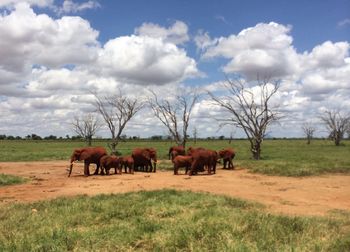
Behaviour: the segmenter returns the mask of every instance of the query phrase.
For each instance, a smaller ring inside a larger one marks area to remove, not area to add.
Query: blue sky
[[[321,1],[317,0],[303,1],[289,1],[285,0],[267,1],[255,1],[247,0],[241,1],[223,0],[215,2],[211,1],[188,1],[184,0],[174,1],[161,1],[157,0],[143,1],[99,1],[102,7],[84,12],[80,15],[90,21],[92,27],[100,31],[100,41],[105,42],[109,39],[119,36],[132,34],[134,29],[145,22],[151,22],[165,26],[169,26],[175,20],[180,20],[184,22],[189,26],[190,32],[195,33],[199,28],[209,32],[212,37],[227,36],[233,33],[237,33],[243,29],[261,23],[275,22],[283,24],[289,24],[293,26],[292,34],[294,38],[294,44],[298,51],[303,51],[312,49],[314,45],[329,40],[338,41],[350,39],[349,29],[338,27],[338,23],[345,19],[349,18],[350,0],[329,0]]]
[[[272,127],[270,136],[302,136],[301,125],[305,121],[317,124],[319,137],[326,134],[323,126],[319,124],[319,115],[325,110],[336,109],[342,111],[350,111],[350,60],[349,56],[350,40],[350,0],[300,1],[181,1],[108,1],[83,0],[79,1],[29,0],[1,0],[0,5],[1,12],[0,27],[0,109],[4,122],[0,127],[0,134],[25,135],[33,133],[41,135],[60,135],[73,134],[69,124],[70,118],[92,110],[89,89],[110,93],[116,88],[120,88],[133,95],[143,96],[150,88],[165,96],[181,88],[198,86],[206,90],[216,90],[227,75],[239,74],[249,78],[257,73],[273,74],[282,81],[281,90],[275,100],[289,116],[279,124]],[[201,136],[228,135],[232,131],[242,134],[238,129],[223,129],[219,131],[213,120],[199,119],[222,114],[218,108],[212,107],[208,98],[203,98],[195,109],[193,125],[198,125]],[[167,133],[160,123],[155,121],[151,113],[146,111],[134,118],[134,125],[128,127],[126,134],[145,136]],[[99,134],[105,136],[109,133],[103,130]]]

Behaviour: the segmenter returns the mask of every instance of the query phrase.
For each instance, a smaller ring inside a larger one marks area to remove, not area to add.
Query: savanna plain
[[[142,173],[102,176],[84,177],[82,163],[75,164],[71,178],[67,177],[69,158],[74,148],[83,147],[85,142],[60,140],[54,141],[0,140],[0,251],[210,251],[350,251],[350,141],[343,141],[341,146],[335,146],[331,141],[318,139],[307,145],[305,140],[270,140],[263,141],[262,160],[256,161],[251,159],[247,140],[204,140],[189,142],[187,146],[203,147],[217,150],[232,146],[237,152],[234,162],[235,170],[223,170],[219,163],[215,175],[200,174],[190,177],[180,170],[181,175],[173,176],[172,163],[168,160],[167,151],[173,143],[169,141],[128,140],[117,146],[121,155],[128,155],[134,147],[153,147],[157,149],[159,162],[156,173]],[[94,146],[107,146],[108,141],[93,141]]]

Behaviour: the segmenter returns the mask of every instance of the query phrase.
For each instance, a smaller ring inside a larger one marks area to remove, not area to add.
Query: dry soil
[[[83,177],[83,164],[75,163],[71,177],[67,177],[68,161],[51,161],[49,162],[12,162],[0,163],[0,173],[11,174],[30,178],[29,182],[24,184],[0,187],[0,204],[5,204],[13,202],[31,202],[39,200],[51,199],[62,196],[72,196],[81,194],[92,195],[104,193],[122,193],[131,191],[150,190],[169,188],[226,195],[247,200],[259,202],[266,206],[267,211],[292,215],[326,215],[333,210],[341,210],[350,211],[350,176],[341,174],[299,178],[270,176],[249,173],[246,169],[238,168],[234,170],[228,170],[218,169],[216,175],[209,175],[203,174],[190,177],[184,174],[175,176],[171,171],[157,171],[157,173],[147,173],[137,172],[133,175],[129,174],[103,176],[99,175],[87,177]],[[90,167],[92,173],[95,167]]]

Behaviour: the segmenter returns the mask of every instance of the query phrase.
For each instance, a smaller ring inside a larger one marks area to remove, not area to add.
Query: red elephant
[[[169,148],[169,153],[168,151],[169,159],[173,160],[177,155],[185,155],[185,148],[182,146],[173,146]]]
[[[125,172],[126,174],[127,172],[127,168],[129,169],[129,173],[134,174],[134,158],[133,160],[132,156],[123,156],[125,157],[120,157],[119,160],[121,166],[121,170],[124,166]]]
[[[197,172],[198,170],[199,172],[201,168],[206,167],[208,168],[208,174],[211,174],[212,170],[215,175],[216,171],[216,166],[218,158],[218,154],[216,151],[199,148],[199,149],[191,151],[191,155],[193,159],[191,166],[191,169],[189,173],[190,176]]]
[[[106,174],[109,175],[109,170],[112,168],[116,169],[115,170],[115,174],[119,173],[116,171],[118,170],[121,175],[122,173],[122,169],[120,163],[120,161],[118,157],[114,155],[105,155],[100,159],[101,171],[102,169],[101,174],[103,174],[103,170],[105,169]]]
[[[70,164],[70,168],[68,178],[71,174],[74,161],[80,161],[84,160],[84,176],[88,176],[90,175],[89,166],[91,163],[96,164],[96,169],[94,173],[95,176],[96,174],[97,176],[100,165],[100,161],[101,157],[107,155],[107,151],[102,147],[87,147],[83,148],[75,149],[72,155],[71,154]]]
[[[157,154],[156,149],[152,148],[135,148],[132,152],[132,157],[134,160],[134,168],[136,169],[140,167],[144,169],[147,173],[150,166],[150,172],[156,172]],[[153,167],[152,164],[152,159],[153,161]]]
[[[226,169],[226,165],[228,162],[228,166],[227,169],[234,169],[234,166],[232,161],[235,156],[235,150],[231,148],[226,148],[219,151],[219,157],[223,159],[224,166],[223,169]]]
[[[174,169],[174,175],[178,175],[178,172],[179,168],[184,167],[185,167],[185,174],[187,174],[189,169],[191,168],[192,160],[193,160],[192,156],[178,155],[173,159]]]

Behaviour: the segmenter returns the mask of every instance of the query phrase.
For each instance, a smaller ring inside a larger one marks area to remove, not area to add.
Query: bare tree
[[[267,126],[276,121],[281,117],[277,107],[271,106],[271,98],[279,90],[279,81],[271,81],[268,79],[261,80],[258,78],[257,82],[251,83],[238,78],[233,80],[227,78],[227,81],[223,84],[223,88],[228,92],[228,95],[219,97],[214,95],[212,92],[208,92],[214,102],[230,114],[229,118],[222,118],[217,120],[221,122],[220,126],[230,124],[243,129],[251,145],[251,151],[254,159],[259,160],[261,157],[261,145],[266,133]],[[249,88],[250,84],[256,84],[255,89]]]
[[[303,132],[307,139],[307,144],[310,144],[311,142],[312,137],[313,139],[313,135],[316,130],[317,129],[310,124],[312,123],[304,123],[302,127]]]
[[[330,137],[334,140],[335,145],[339,147],[340,143],[344,136],[344,133],[349,129],[350,125],[350,116],[348,115],[343,115],[338,111],[333,111],[327,110],[324,115],[320,116],[320,118],[322,121],[326,126],[329,132]]]
[[[182,90],[175,98],[174,100],[166,99],[159,99],[156,93],[152,91],[153,97],[150,97],[148,102],[154,113],[154,114],[166,127],[176,143],[185,147],[188,137],[187,132],[191,115],[192,110],[199,97],[198,93],[194,89],[190,92],[186,92]]]
[[[233,130],[230,132],[229,143],[230,144],[231,144],[233,139],[234,133],[235,135],[235,130]]]
[[[116,148],[121,138],[122,133],[125,128],[127,124],[136,113],[143,107],[143,103],[138,101],[135,97],[135,99],[129,98],[122,94],[120,90],[116,95],[100,97],[96,94],[94,94],[96,99],[94,104],[97,110],[103,118],[111,134],[111,142],[109,146],[113,154],[116,154]]]
[[[81,117],[77,116],[75,116],[73,122],[72,121],[73,130],[81,137],[85,140],[88,146],[91,146],[92,140],[92,138],[96,133],[101,126],[98,121],[97,117],[90,113]]]

